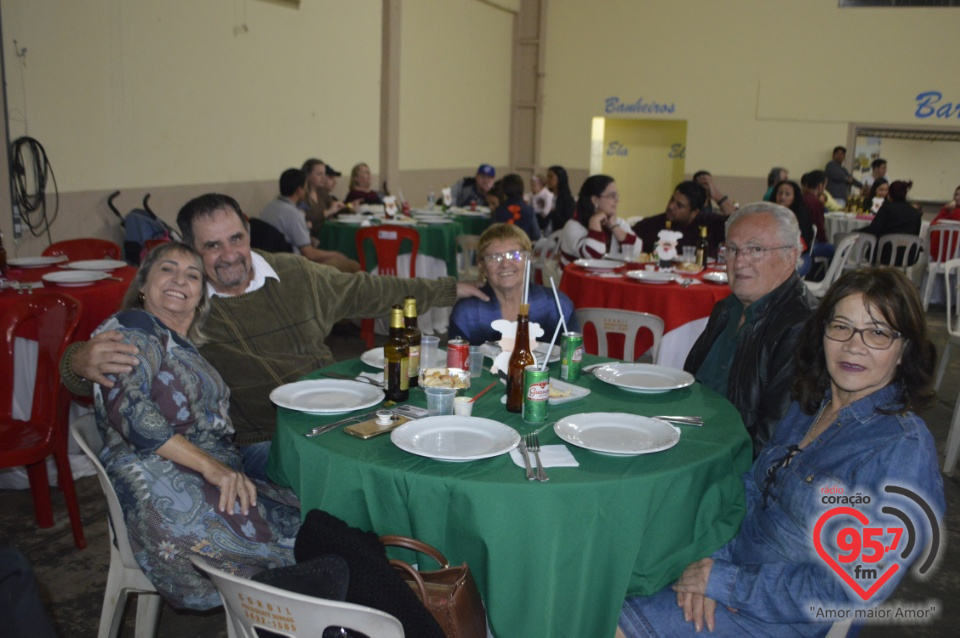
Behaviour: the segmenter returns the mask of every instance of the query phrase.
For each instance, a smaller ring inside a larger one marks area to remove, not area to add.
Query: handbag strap
[[[412,538],[396,535],[385,535],[380,537],[381,543],[386,546],[394,546],[413,550],[429,556],[435,560],[443,569],[448,568],[450,564],[442,553],[434,547],[423,542]]]
[[[410,565],[403,561],[395,559],[390,559],[388,563],[396,570],[405,573],[412,581],[416,583],[419,598],[425,604],[428,599],[425,584],[420,574]]]

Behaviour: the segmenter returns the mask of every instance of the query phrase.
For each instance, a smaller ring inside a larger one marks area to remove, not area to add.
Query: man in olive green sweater
[[[416,296],[418,309],[451,306],[458,297],[485,296],[474,285],[458,284],[453,277],[434,280],[372,276],[366,273],[347,274],[291,254],[274,254],[250,251],[248,223],[234,198],[211,193],[191,200],[180,210],[177,220],[185,242],[195,247],[203,259],[211,307],[202,331],[208,339],[199,350],[218,369],[231,390],[231,418],[236,430],[235,443],[242,448],[247,475],[263,477],[277,417],[268,395],[275,388],[334,361],[325,341],[333,325],[343,318],[383,314],[409,294]],[[122,343],[118,332],[104,332],[88,342],[71,345],[60,363],[65,385],[77,394],[90,393],[91,381],[111,388],[115,383],[105,375],[125,374],[137,363],[135,347]]]

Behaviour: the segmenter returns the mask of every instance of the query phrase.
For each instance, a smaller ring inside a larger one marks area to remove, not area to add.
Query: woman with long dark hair
[[[873,234],[878,240],[885,235],[894,234],[906,234],[919,235],[922,222],[922,213],[906,201],[907,194],[912,187],[912,181],[905,181],[897,180],[892,183],[889,188],[888,200],[882,204],[874,218],[868,226],[858,231]],[[879,255],[880,263],[890,263],[890,245],[884,247],[884,252]],[[898,251],[894,265],[899,266],[903,265],[904,257],[903,253]],[[912,265],[918,256],[915,250],[910,253],[908,263]]]
[[[546,218],[546,225],[543,229],[545,234],[562,229],[569,220],[574,216],[576,204],[569,183],[568,174],[564,167],[557,165],[549,166],[546,178],[546,185],[549,191],[554,194],[551,212]]]
[[[560,256],[561,264],[565,265],[580,258],[598,259],[609,253],[623,253],[628,247],[631,252],[638,238],[627,222],[617,216],[619,196],[616,184],[612,177],[605,175],[595,175],[588,178],[580,189],[575,216],[564,225],[560,246]]]

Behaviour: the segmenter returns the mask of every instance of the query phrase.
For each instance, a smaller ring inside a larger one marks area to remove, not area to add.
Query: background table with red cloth
[[[126,266],[106,274],[122,280],[105,279],[84,286],[74,287],[63,286],[43,281],[43,287],[21,292],[8,287],[0,291],[0,314],[4,313],[18,301],[30,294],[41,295],[53,292],[69,295],[81,303],[80,321],[71,341],[83,341],[89,339],[91,332],[117,310],[122,299],[137,271],[134,267]],[[15,392],[14,397],[14,414],[29,415],[36,365],[36,346],[34,341],[28,345],[23,342],[36,337],[35,327],[26,324],[18,334],[21,339],[17,343]],[[44,274],[63,270],[58,267],[28,269],[9,268],[6,279],[20,283],[29,283],[41,281]]]
[[[566,267],[559,288],[570,298],[576,308],[604,308],[646,312],[662,318],[665,323],[658,364],[681,369],[690,349],[703,330],[715,304],[730,294],[730,286],[703,282],[700,276],[689,277],[698,282],[686,287],[674,282],[662,284],[643,283],[623,275],[626,271],[644,268],[642,264],[629,264],[614,271],[618,276],[590,271],[571,264]],[[652,341],[646,331],[641,331],[636,340],[634,353],[638,356],[651,348]],[[623,338],[615,334],[608,342],[610,357],[623,358]],[[586,352],[596,353],[597,337],[591,326],[584,334]]]

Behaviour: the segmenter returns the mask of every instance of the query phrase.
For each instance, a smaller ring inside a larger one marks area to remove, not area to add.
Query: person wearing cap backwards
[[[474,178],[465,177],[456,182],[451,188],[451,192],[454,204],[459,207],[468,207],[474,204],[480,206],[486,205],[486,193],[490,190],[494,183],[496,173],[494,168],[488,164],[481,164],[478,168]]]

